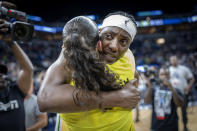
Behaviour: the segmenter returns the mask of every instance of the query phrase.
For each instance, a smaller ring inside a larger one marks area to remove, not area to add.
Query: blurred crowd
[[[197,36],[197,32],[196,31],[192,32],[187,32],[181,31],[183,32],[170,32],[159,34],[147,35],[144,39],[144,35],[141,35],[137,36],[135,40],[131,46],[131,49],[134,53],[136,61],[136,65],[153,65],[157,67],[160,67],[164,65],[166,66],[170,66],[170,61],[169,63],[170,56],[175,55],[177,56],[179,60],[179,64],[187,66],[192,72],[196,80],[197,78],[197,69],[196,71],[197,65],[197,51],[196,53],[197,47],[197,40],[194,38]],[[158,38],[162,38],[165,40],[163,44],[158,44],[157,41]],[[195,83],[195,87],[197,86]]]
[[[135,56],[136,61],[136,65],[147,65],[154,66],[158,68],[164,65],[166,66],[170,66],[170,62],[169,60],[170,56],[175,55],[177,56],[180,64],[185,66],[189,68],[193,74],[195,79],[197,79],[197,51],[196,53],[197,47],[197,41],[194,36],[197,36],[197,32],[190,31],[192,32],[172,32],[168,33],[168,32],[161,34],[145,34],[147,35],[140,34],[136,36],[136,38],[130,48],[133,52]],[[56,40],[47,41],[36,38],[31,41],[27,43],[21,43],[20,45],[22,49],[26,52],[33,64],[35,68],[34,77],[34,93],[37,94],[46,70],[57,58],[60,52],[61,48],[61,41],[54,41]],[[11,51],[4,42],[5,41],[0,41],[0,55],[1,63],[8,65],[9,74],[12,78],[16,78],[19,68],[16,63],[16,62],[11,53]],[[45,128],[53,131],[56,119],[56,114],[48,113],[48,126]],[[143,100],[145,93],[147,90],[145,79],[142,72],[140,84],[142,91],[142,100],[139,105],[144,105],[144,100]],[[163,38],[164,42],[159,44],[156,39]],[[194,83],[193,88],[196,92],[197,87],[197,83]]]
[[[189,67],[194,74],[195,78],[197,78],[197,51],[196,53],[197,47],[197,41],[194,36],[197,36],[197,31],[193,32],[186,32],[182,31],[184,32],[174,32],[158,34],[147,34],[145,35],[141,34],[137,35],[135,39],[130,48],[134,54],[135,56],[136,61],[136,65],[154,65],[159,67],[162,65],[170,65],[169,61],[169,57],[172,55],[176,55],[179,59],[179,63]],[[37,38],[30,41],[32,42],[24,43],[20,44],[20,45],[30,58],[35,67],[35,73],[43,71],[41,70],[46,70],[54,61],[58,56],[61,49],[61,46],[62,42],[60,41],[56,41],[54,40],[50,41],[42,40]],[[10,70],[13,70],[13,68],[17,68],[13,57],[8,47],[5,51],[6,45],[4,41],[0,41],[0,59],[5,63],[8,65]],[[165,39],[164,43],[160,44],[157,43],[157,39],[161,37]]]

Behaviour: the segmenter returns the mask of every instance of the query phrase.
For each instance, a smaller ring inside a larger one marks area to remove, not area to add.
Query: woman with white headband
[[[133,17],[133,16],[123,12],[114,12],[116,13],[111,13],[108,15],[106,17],[103,22],[102,26],[100,28],[100,37],[102,45],[102,49],[103,59],[107,60],[108,63],[113,63],[118,60],[126,53],[126,54],[130,54],[133,59],[135,58],[133,56],[129,49],[130,45],[132,42],[137,32],[137,29],[135,21]],[[131,65],[135,66],[135,62]],[[132,69],[135,70],[135,68]]]
[[[106,92],[102,94],[102,98],[94,97],[96,99],[94,104],[94,101],[90,101],[89,106],[85,108],[80,108],[73,104],[73,100],[68,93],[72,94],[74,90],[69,87],[66,93],[64,88],[61,93],[61,89],[53,89],[54,92],[52,93],[56,100],[53,99],[52,96],[42,95],[51,90],[50,87],[55,85],[50,84],[51,81],[57,81],[58,76],[53,80],[53,77],[47,76],[46,78],[50,82],[43,85],[47,89],[41,89],[46,91],[37,97],[43,100],[40,101],[40,105],[47,104],[44,110],[41,111],[60,112],[64,114],[60,114],[61,118],[58,116],[57,126],[56,130],[67,131],[112,131],[110,130],[119,131],[134,131],[134,127],[132,119],[132,113],[131,108],[134,108],[138,104],[140,94],[135,88],[131,88],[132,82],[125,85],[123,89],[116,91],[112,91]],[[115,20],[112,14],[110,19],[110,16],[105,19],[103,25],[100,30],[100,34],[101,42],[102,43],[98,42],[97,49],[100,53],[102,59],[108,63],[108,68],[119,75],[119,78],[123,81],[129,81],[134,78],[135,66],[134,59],[131,52],[128,49],[135,36],[136,32],[136,27],[134,21],[128,17],[123,15],[120,15],[117,17],[122,19],[116,23],[109,23],[110,20]],[[56,76],[56,72],[63,72],[59,68],[53,67],[50,73]],[[82,96],[77,98],[80,100],[83,100]],[[100,99],[100,103],[97,104],[98,99]],[[59,94],[56,94],[57,90],[58,90]],[[97,108],[103,109],[101,110]]]

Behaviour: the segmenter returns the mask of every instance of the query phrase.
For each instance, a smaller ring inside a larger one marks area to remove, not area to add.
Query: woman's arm
[[[102,105],[102,108],[122,107],[129,108],[134,108],[137,104],[140,98],[140,94],[137,90],[136,88],[132,87],[133,81],[127,84],[127,88],[117,91],[105,92],[101,92],[99,96],[94,92],[93,91],[89,91],[85,92],[93,99],[88,99],[83,95],[84,96],[79,96],[80,101],[84,103],[88,103],[89,106],[79,106],[75,104],[73,97],[73,95],[77,95],[74,93],[75,89],[76,88],[69,84],[71,80],[71,72],[66,69],[65,65],[65,61],[63,56],[63,52],[61,52],[60,57],[51,65],[47,71],[47,72],[38,94],[38,102],[40,111],[45,112],[70,113],[68,112],[78,112],[90,110],[97,109]]]

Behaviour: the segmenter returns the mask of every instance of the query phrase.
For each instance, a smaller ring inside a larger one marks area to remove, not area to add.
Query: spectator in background
[[[177,107],[183,105],[183,95],[179,89],[177,88],[173,88],[170,82],[170,79],[168,69],[164,68],[161,68],[159,71],[159,79],[154,85],[147,77],[148,89],[148,90],[145,96],[145,103],[147,103],[151,102],[152,104],[152,114],[151,131],[178,131],[178,124]]]
[[[190,69],[185,66],[181,65],[178,64],[178,60],[176,56],[172,56],[171,55],[170,60],[171,65],[169,69],[170,73],[170,76],[172,80],[172,85],[175,87],[180,89],[185,96],[184,99],[184,106],[182,108],[182,118],[184,126],[184,131],[188,131],[187,126],[188,119],[187,116],[187,111],[186,111],[188,103],[188,98],[190,90],[194,82],[194,78],[192,73],[191,73]],[[188,81],[190,82],[187,82]]]
[[[40,87],[45,75],[46,71],[44,70],[40,71],[42,72],[37,73],[37,74],[34,81],[34,93],[37,95],[38,92]]]
[[[21,68],[17,78],[17,82],[12,82],[6,78],[7,72],[7,67],[2,65],[0,67],[2,67],[0,71],[0,130],[5,131],[25,131],[25,121],[24,100],[26,94],[27,94],[32,84],[33,80],[33,66],[29,58],[16,42],[9,42],[11,43],[7,43],[7,44],[11,49],[15,57]],[[7,33],[9,25],[3,20],[0,19],[0,32],[4,32]]]
[[[37,96],[33,94],[33,86],[31,87],[26,97],[25,98],[24,104],[25,110],[25,117],[26,131],[41,131],[41,129],[45,127],[47,124],[47,113],[44,113],[40,112],[38,107],[37,100]]]
[[[47,125],[43,130],[52,131],[54,131],[55,126],[56,122],[56,113],[47,113],[48,122]],[[34,85],[35,89],[35,93],[36,95],[39,90],[40,85],[41,85],[45,75],[46,71],[44,70],[40,71],[42,72],[38,72],[36,76],[38,77],[35,77],[35,82],[34,80],[35,83],[35,87]]]

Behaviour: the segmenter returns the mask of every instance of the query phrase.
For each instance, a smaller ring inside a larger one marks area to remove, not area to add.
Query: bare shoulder
[[[51,81],[48,82],[63,83],[61,82],[69,83],[71,80],[72,72],[68,70],[68,67],[67,69],[65,62],[66,64],[66,61],[63,56],[63,52],[62,51],[58,59],[49,67],[47,71],[45,79],[46,78]]]

